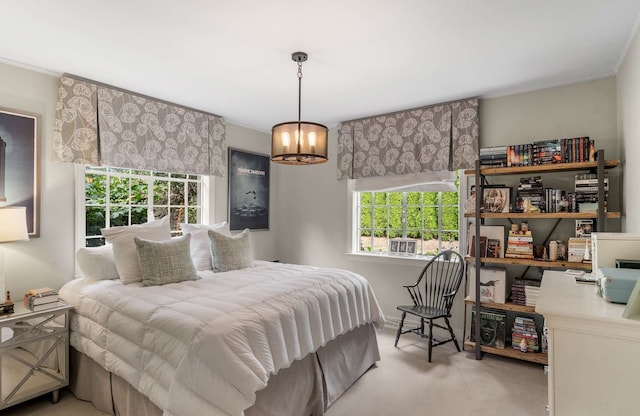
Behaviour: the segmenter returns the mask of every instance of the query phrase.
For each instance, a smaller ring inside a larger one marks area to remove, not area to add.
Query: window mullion
[[[442,230],[443,224],[442,217],[443,213],[442,192],[438,192],[438,247],[439,251],[442,251]]]
[[[147,181],[147,221],[151,221],[155,219],[155,215],[154,186],[156,176],[152,174],[151,176],[146,179]]]
[[[402,216],[401,220],[402,226],[402,238],[405,239],[407,238],[407,193],[403,191],[402,196]]]
[[[107,170],[105,173],[105,188],[106,192],[105,201],[105,227],[110,229],[111,223],[111,173]]]
[[[371,195],[370,208],[371,223],[370,244],[371,249],[373,252],[375,245],[374,246],[375,237],[375,193],[372,192]]]

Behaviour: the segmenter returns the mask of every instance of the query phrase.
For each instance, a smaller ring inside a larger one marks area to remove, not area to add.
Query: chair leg
[[[424,326],[425,326],[424,322],[424,318],[421,317],[420,322],[421,320],[420,332],[423,337],[424,335]]]
[[[400,337],[404,322],[406,316],[406,312],[403,312],[399,326],[396,336],[394,347],[395,346],[396,348]]]
[[[460,347],[456,338],[453,330],[447,317],[444,318],[447,325],[453,341],[456,347],[458,352],[462,352],[461,351]]]
[[[431,319],[429,319],[429,335],[428,354],[428,362],[431,362],[432,357],[433,339],[432,332],[433,324],[433,320]]]

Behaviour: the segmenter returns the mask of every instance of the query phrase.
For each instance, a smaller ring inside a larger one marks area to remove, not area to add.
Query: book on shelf
[[[531,318],[522,316],[516,316],[513,323],[511,342],[513,348],[520,350],[522,346],[523,339],[527,346],[527,352],[539,352],[540,350],[537,330],[535,320]]]
[[[511,287],[511,300],[513,304],[528,306],[535,306],[537,299],[537,295],[540,284],[540,280],[519,279],[515,279]]]
[[[512,258],[523,258],[532,259],[534,258],[533,251],[533,239],[531,231],[509,231],[505,257]]]
[[[590,251],[591,247],[591,237],[578,237],[574,238],[568,238],[568,262],[583,262],[586,251]]]
[[[491,309],[481,308],[480,313],[480,345],[496,348],[503,349],[505,348],[505,330],[506,314],[501,311]],[[472,310],[472,321],[470,337],[470,342],[475,342],[475,307]]]

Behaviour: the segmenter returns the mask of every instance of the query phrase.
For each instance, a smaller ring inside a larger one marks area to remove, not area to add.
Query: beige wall
[[[413,282],[424,264],[422,261],[381,258],[370,259],[346,254],[350,251],[351,198],[346,182],[335,180],[336,137],[334,128],[330,136],[329,163],[302,167],[271,164],[271,231],[253,232],[252,239],[256,258],[343,268],[360,273],[369,280],[387,317],[395,320],[398,316],[395,306],[409,301],[401,285]],[[25,243],[13,243],[2,245],[7,254],[6,269],[9,280],[7,286],[18,294],[33,286],[47,285],[58,287],[71,278],[73,272],[74,170],[71,165],[53,163],[50,149],[55,115],[56,77],[6,65],[0,64],[0,106],[43,114],[42,149],[42,227],[41,238]],[[540,139],[586,135],[596,139],[599,147],[605,148],[608,158],[619,155],[616,122],[616,79],[610,78],[562,87],[505,97],[480,100],[482,146],[505,143],[514,144]],[[269,154],[269,135],[228,123],[227,138],[229,146]],[[215,178],[212,222],[226,219],[227,201],[227,178]],[[453,325],[460,335],[463,327],[461,296],[455,304]]]
[[[49,75],[0,63],[0,107],[37,113],[42,116],[41,140],[41,227],[40,238],[34,238],[27,242],[1,244],[5,254],[6,287],[13,293],[14,300],[21,298],[21,294],[34,287],[49,286],[57,289],[64,283],[72,278],[74,271],[74,211],[75,189],[74,165],[54,163],[52,153],[52,141],[57,93],[57,76]],[[266,154],[270,152],[270,135],[227,123],[227,144],[232,147]],[[252,243],[256,258],[270,260],[277,258],[276,231],[279,227],[272,209],[270,231],[258,231],[252,234]],[[225,221],[227,213],[226,196],[227,192],[227,178],[217,178],[212,181],[215,191],[211,196],[211,222]],[[278,188],[277,172],[272,172],[271,185],[272,191],[277,192]],[[277,207],[274,201],[272,208]]]
[[[621,156],[624,172],[623,189],[625,197],[623,207],[626,216],[623,226],[623,231],[631,233],[640,233],[640,193],[638,189],[638,178],[640,178],[640,163],[636,160],[636,156],[640,157],[640,32],[637,32],[620,69],[617,76],[618,83],[617,87],[619,108],[618,117],[622,151]]]
[[[330,140],[329,163],[307,167],[288,166],[276,167],[281,171],[279,216],[282,227],[279,231],[280,259],[289,262],[345,268],[359,273],[369,279],[386,316],[392,321],[398,320],[400,316],[395,306],[408,303],[409,299],[402,285],[414,282],[424,262],[408,260],[378,258],[372,259],[346,255],[350,250],[351,196],[348,192],[346,182],[336,180],[336,138],[334,130]],[[615,77],[499,98],[484,99],[480,101],[481,146],[524,143],[537,140],[588,135],[596,140],[597,147],[605,149],[607,158],[618,158],[618,143],[616,121],[616,86]],[[460,335],[463,327],[462,299],[460,295],[455,304],[453,325]],[[570,188],[572,178],[570,173],[567,182],[546,178],[549,184]],[[575,224],[570,221],[564,224],[565,231],[556,238],[566,238],[566,233],[571,233]],[[539,230],[545,233],[546,224],[539,224]]]

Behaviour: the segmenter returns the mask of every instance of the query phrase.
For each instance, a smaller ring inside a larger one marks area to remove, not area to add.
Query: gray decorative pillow
[[[142,278],[143,285],[147,286],[160,285],[190,280],[196,280],[199,278],[190,255],[190,244],[191,236],[188,234],[184,236],[165,241],[158,241],[146,240],[138,237],[134,237]]]
[[[211,250],[213,262],[214,272],[224,272],[232,270],[236,270],[245,268],[254,267],[254,263],[249,238],[249,229],[247,229],[234,236],[228,236],[209,229],[208,233],[211,243]]]

